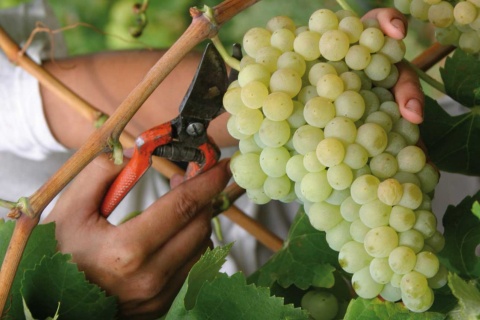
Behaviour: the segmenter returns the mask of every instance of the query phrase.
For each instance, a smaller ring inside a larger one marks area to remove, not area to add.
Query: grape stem
[[[228,65],[232,68],[238,71],[240,71],[240,61],[228,54],[225,48],[220,40],[218,36],[216,36],[211,38],[211,40],[214,45],[227,65]]]
[[[447,94],[446,91],[444,84],[438,81],[429,75],[414,64],[403,58],[403,62],[407,64],[416,72],[420,79],[435,89],[444,94]]]
[[[3,208],[11,209],[15,208],[16,204],[16,203],[11,201],[3,200],[0,199],[0,207],[5,207]]]
[[[355,12],[349,4],[344,0],[336,0],[336,1],[340,6],[343,10],[352,11],[350,12]]]

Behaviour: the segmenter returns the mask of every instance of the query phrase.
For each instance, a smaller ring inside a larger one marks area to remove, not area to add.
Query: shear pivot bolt
[[[192,123],[187,126],[186,132],[191,136],[199,136],[203,134],[205,129],[204,125],[202,123],[198,123],[198,122],[196,123]]]

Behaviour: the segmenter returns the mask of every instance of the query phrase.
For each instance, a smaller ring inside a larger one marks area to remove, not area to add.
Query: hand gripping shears
[[[163,157],[173,161],[182,162],[188,162],[185,178],[187,179],[207,170],[216,164],[221,152],[207,134],[207,128],[211,120],[224,112],[222,101],[229,83],[226,67],[224,61],[214,46],[209,44],[206,48],[191,84],[179,108],[179,115],[170,121],[150,129],[138,136],[135,142],[133,156],[108,190],[101,207],[101,215],[108,217],[124,197],[139,180],[151,165],[151,159],[152,155]]]

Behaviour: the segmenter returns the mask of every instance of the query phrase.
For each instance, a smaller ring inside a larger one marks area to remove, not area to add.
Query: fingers
[[[415,71],[407,65],[403,63],[399,63],[397,66],[399,70],[399,77],[396,84],[392,90],[392,91],[399,106],[402,116],[407,120],[413,123],[418,124],[423,121],[423,109],[425,97],[421,89],[420,81]]]
[[[213,198],[223,190],[230,178],[231,174],[228,168],[228,161],[222,161],[209,170],[197,176],[182,183],[158,200],[148,208],[140,215],[124,224],[118,227],[126,229],[125,232],[130,232],[129,240],[144,244],[146,250],[154,250],[167,241],[194,218],[202,210],[210,206]],[[161,234],[158,230],[162,230]]]
[[[363,20],[368,19],[377,19],[379,23],[381,28],[385,34],[395,39],[402,39],[406,36],[407,32],[407,25],[408,25],[406,17],[402,13],[397,10],[393,8],[377,8],[379,9],[374,9],[365,14],[362,18]]]

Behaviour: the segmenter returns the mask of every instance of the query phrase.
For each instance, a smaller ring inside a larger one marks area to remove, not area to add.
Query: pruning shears
[[[101,206],[101,215],[108,217],[124,197],[139,180],[151,165],[151,156],[157,156],[164,157],[170,160],[180,162],[189,162],[185,175],[186,180],[209,169],[215,165],[220,156],[220,151],[207,134],[207,128],[211,120],[225,111],[222,102],[223,96],[227,89],[229,81],[225,64],[223,59],[213,45],[209,44],[204,51],[202,58],[188,90],[179,108],[179,115],[172,120],[152,128],[139,135],[136,140],[132,157],[126,166],[120,173],[108,191]]]

